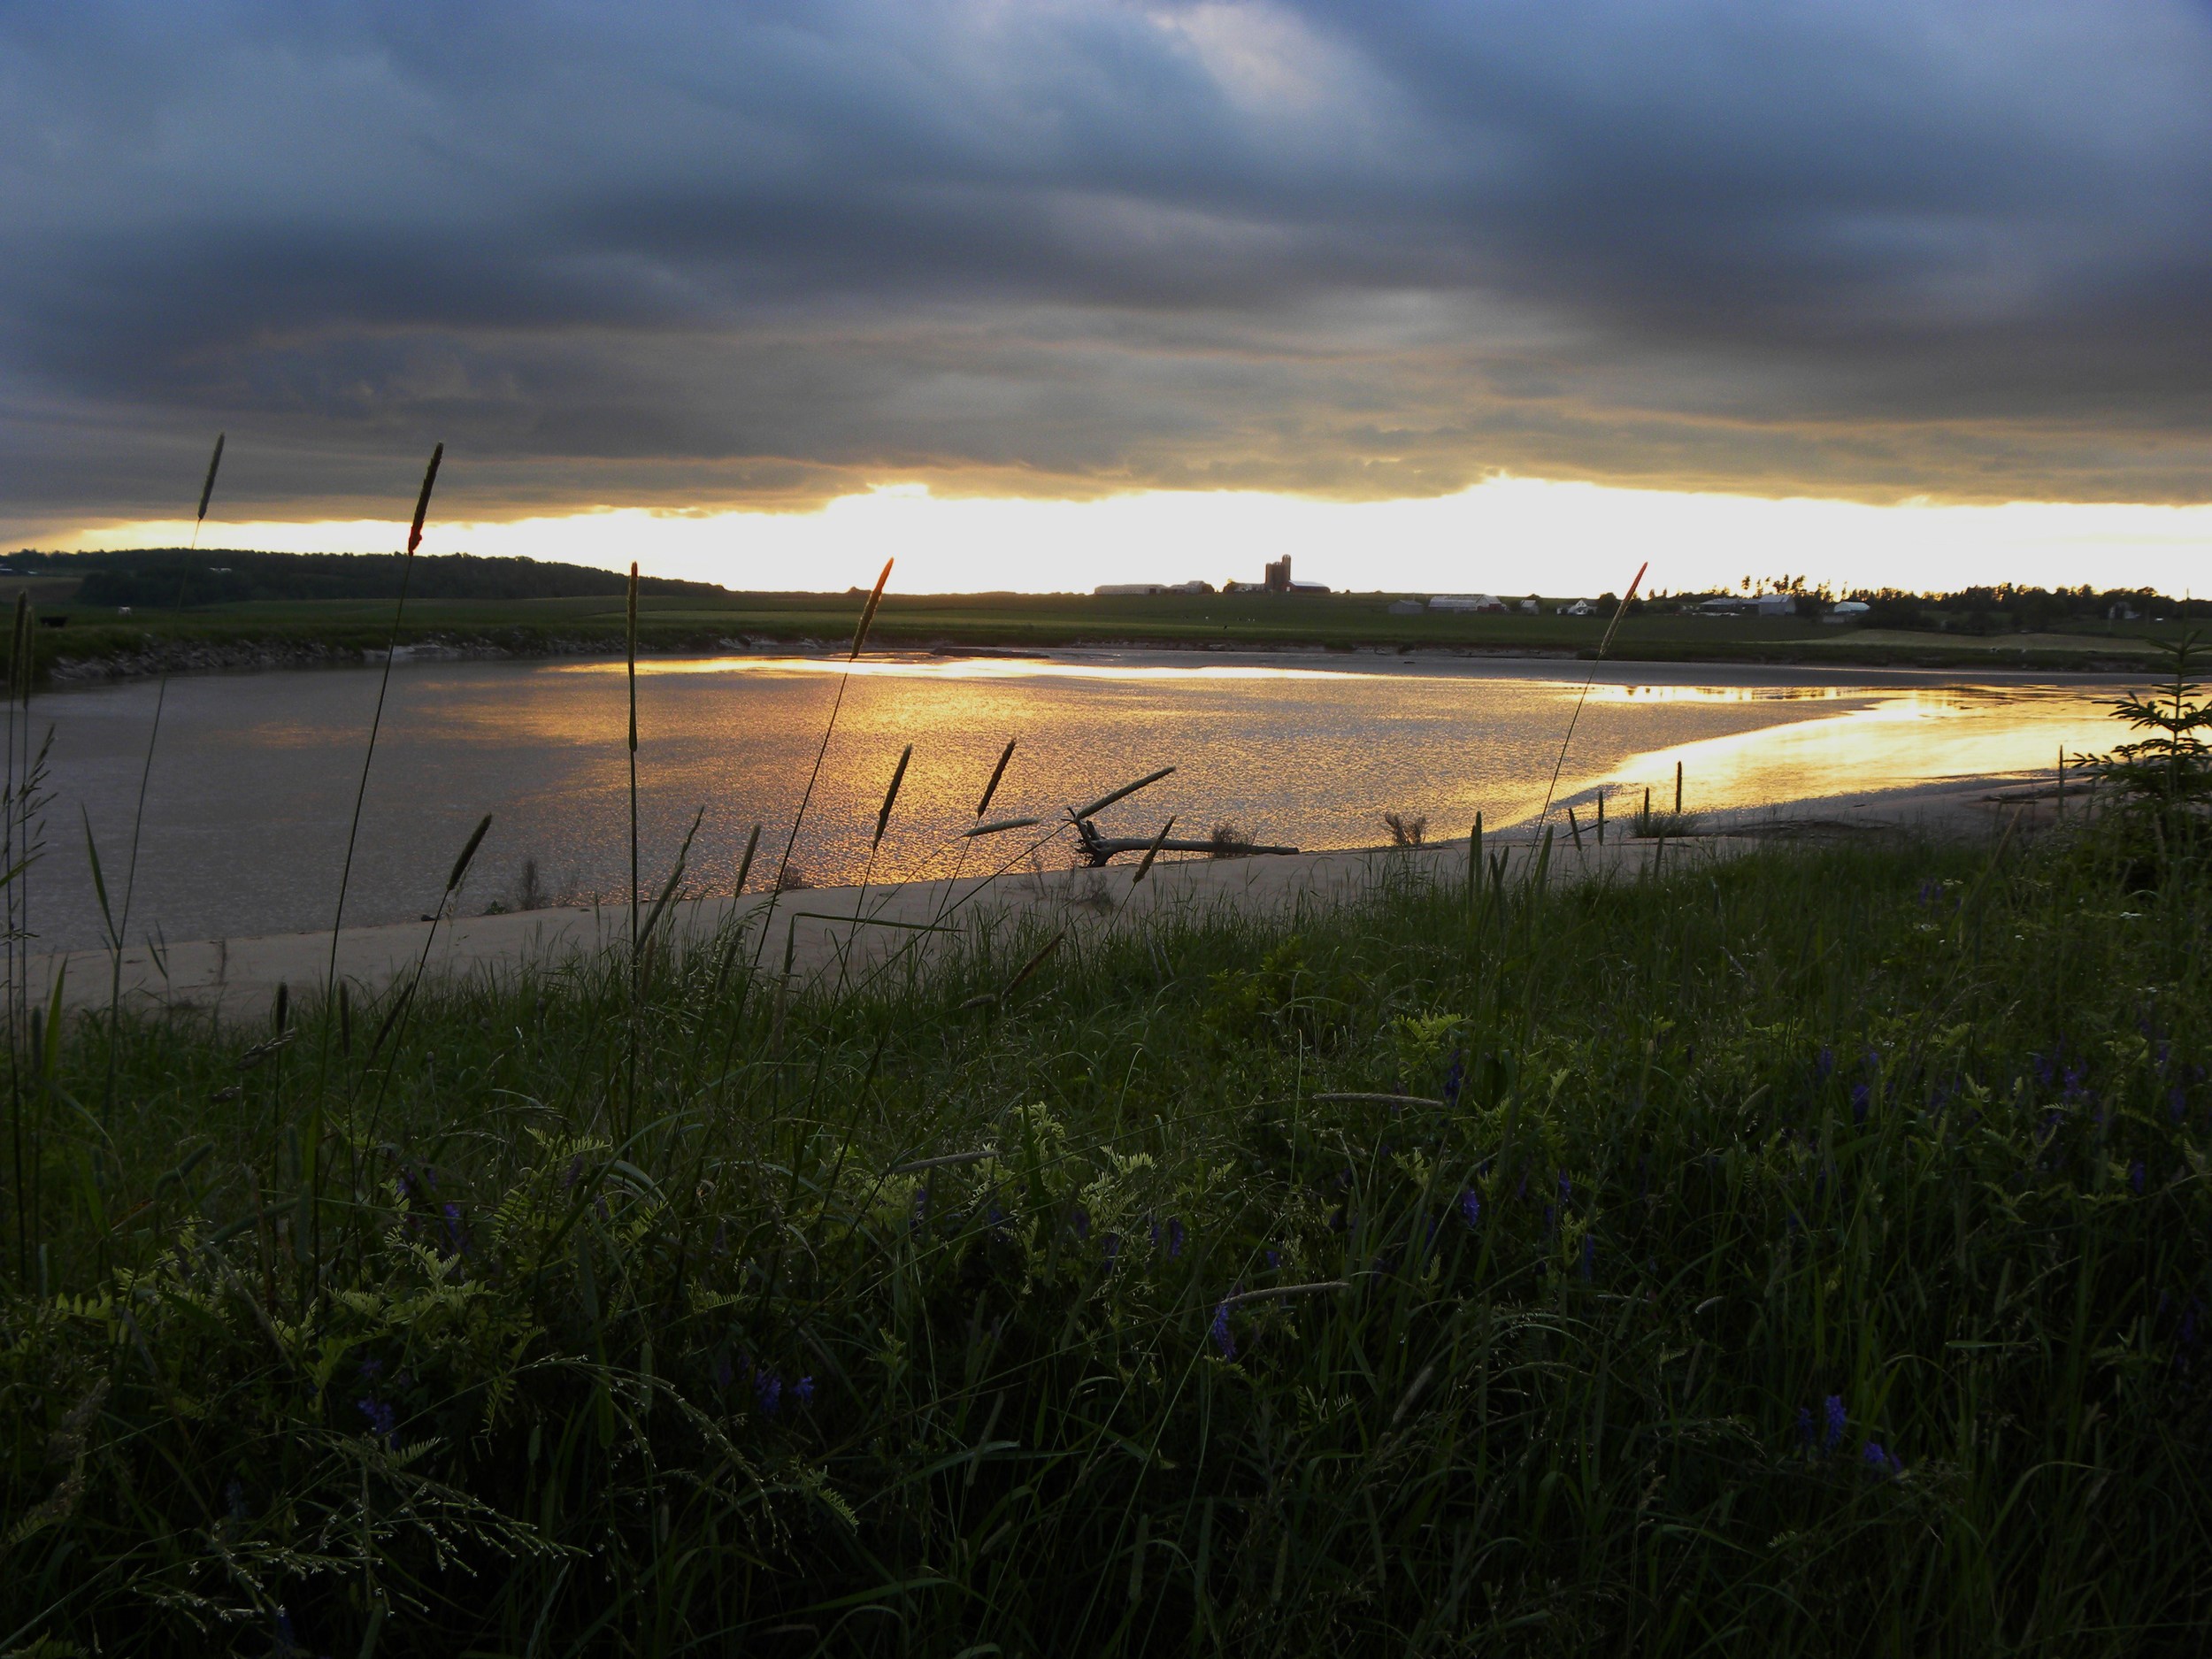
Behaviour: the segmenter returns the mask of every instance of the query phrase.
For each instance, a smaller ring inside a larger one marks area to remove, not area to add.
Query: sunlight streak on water
[[[1021,741],[994,813],[1045,817],[1164,764],[1176,775],[1103,816],[1109,833],[1150,833],[1170,812],[1194,837],[1227,820],[1258,839],[1319,849],[1377,843],[1386,810],[1429,818],[1432,840],[1463,835],[1478,810],[1497,828],[1536,811],[1587,665],[1363,660],[1319,665],[1097,654],[1068,657],[868,658],[856,666],[795,864],[817,885],[857,878],[890,768],[910,741],[915,757],[874,872],[879,881],[944,873],[1002,743]],[[408,920],[434,905],[445,870],[479,816],[495,817],[466,888],[470,910],[511,894],[525,858],[556,893],[620,896],[628,879],[625,676],[621,663],[415,663],[396,671],[367,800],[349,920]],[[1686,764],[1692,806],[1736,805],[1994,771],[2047,769],[2060,743],[2083,749],[2111,741],[2093,689],[1769,684],[1774,672],[1613,668],[1584,708],[1560,793],[1671,785],[1674,761]],[[181,677],[172,682],[151,780],[133,939],[157,928],[170,940],[326,926],[378,676],[368,670]],[[840,657],[653,660],[639,664],[641,851],[647,885],[657,885],[695,810],[707,809],[689,867],[695,888],[726,890],[749,827],[764,824],[762,873],[773,867],[845,664]],[[87,813],[111,879],[123,865],[155,687],[140,683],[42,695],[33,719],[56,729],[47,855],[34,875],[33,922],[45,942],[84,947],[100,936],[78,813]]]

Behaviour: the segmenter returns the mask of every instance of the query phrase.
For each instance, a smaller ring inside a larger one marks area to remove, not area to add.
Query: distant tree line
[[[1870,608],[1858,618],[1864,626],[1885,628],[1931,630],[1981,634],[2039,631],[2085,621],[2203,619],[2212,617],[2212,598],[2177,599],[2147,588],[2098,589],[2087,585],[2049,588],[2007,584],[1971,587],[1953,592],[1919,593],[1893,588],[1854,588],[1839,592],[1824,584],[1809,585],[1804,577],[1786,575],[1758,581],[1746,576],[1737,591],[1786,593],[1793,596],[1801,617],[1821,616],[1839,598],[1859,601]],[[1706,599],[1729,595],[1730,589],[1655,597],[1653,609],[1692,610]]]
[[[159,608],[284,600],[394,599],[400,592],[403,561],[398,554],[299,554],[218,549],[154,549],[77,554],[19,553],[4,562],[17,573],[81,577],[75,602],[85,605]],[[626,575],[611,571],[520,557],[482,557],[455,554],[415,557],[407,584],[409,596],[419,599],[511,600],[621,595],[626,588]],[[726,591],[713,584],[660,578],[641,578],[641,595],[718,596]]]

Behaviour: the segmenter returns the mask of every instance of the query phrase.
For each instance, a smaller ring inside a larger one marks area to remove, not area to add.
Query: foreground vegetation
[[[1283,928],[1225,916],[1069,941],[1010,988],[1041,939],[974,948],[948,972],[785,1000],[749,972],[753,941],[345,1007],[280,1010],[278,1030],[88,1019],[22,1059],[0,1315],[0,1651],[480,1653],[2132,1653],[2200,1651],[2212,1624],[2212,1104],[2202,849],[2108,830],[2075,842],[1783,853],[1626,886],[1386,887],[1368,905]]]

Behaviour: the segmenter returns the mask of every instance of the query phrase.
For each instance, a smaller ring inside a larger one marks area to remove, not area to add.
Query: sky
[[[2202,588],[2212,525],[2212,14],[2208,0],[1325,0],[1148,5],[1050,0],[821,0],[701,4],[0,4],[0,545],[63,548],[178,541],[216,430],[229,436],[208,540],[225,546],[390,549],[433,442],[448,450],[428,549],[575,558],[757,587],[844,588],[895,553],[910,588],[1082,588],[1102,581],[1243,576],[1290,550],[1300,576],[1358,588],[1599,590],[1651,557],[1654,584],[1677,590],[1787,572],[1847,587],[2011,580]]]

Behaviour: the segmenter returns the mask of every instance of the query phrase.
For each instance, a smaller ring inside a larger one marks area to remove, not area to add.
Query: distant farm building
[[[1158,584],[1126,583],[1100,585],[1094,588],[1094,596],[1148,596],[1159,595],[1167,590]]]
[[[1419,615],[1426,609],[1422,601],[1410,597],[1392,602],[1387,607],[1387,613],[1395,616]]]
[[[1508,608],[1503,601],[1493,595],[1438,595],[1430,598],[1427,607],[1431,611],[1504,614]]]

